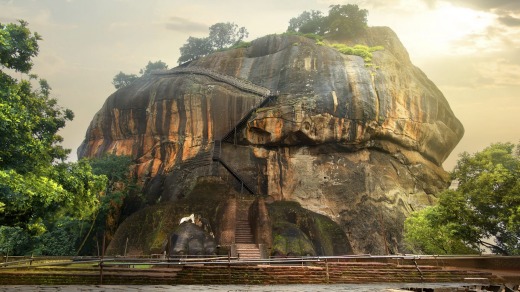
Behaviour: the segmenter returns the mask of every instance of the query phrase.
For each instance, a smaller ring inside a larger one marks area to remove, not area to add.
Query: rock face
[[[463,127],[454,115],[441,92],[410,60],[406,51],[396,36],[388,27],[372,27],[363,37],[342,41],[351,45],[358,43],[386,48],[373,54],[373,64],[367,66],[361,57],[342,54],[330,47],[316,45],[314,40],[296,36],[267,36],[253,41],[251,47],[215,53],[187,64],[186,68],[202,68],[267,88],[278,94],[256,109],[265,97],[230,81],[203,74],[165,72],[144,77],[112,94],[94,118],[78,151],[78,157],[95,157],[107,152],[132,156],[136,163],[135,170],[149,203],[178,200],[186,195],[198,177],[211,174],[220,176],[232,183],[237,183],[230,172],[211,159],[215,140],[221,140],[229,131],[237,131],[218,150],[220,158],[256,193],[270,196],[276,201],[295,201],[308,210],[327,216],[341,226],[355,253],[385,254],[405,251],[401,245],[403,222],[409,211],[433,203],[435,193],[447,187],[448,177],[441,164],[463,136]],[[234,128],[244,115],[248,119],[243,127]]]
[[[183,223],[178,227],[170,237],[170,245],[168,255],[185,255],[189,254],[200,255],[212,255],[216,253],[216,245],[215,240],[200,227],[192,223]]]

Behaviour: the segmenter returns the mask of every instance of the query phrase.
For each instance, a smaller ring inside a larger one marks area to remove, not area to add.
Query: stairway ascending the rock
[[[248,218],[249,212],[249,208],[253,200],[240,200],[237,211],[236,219],[235,238],[235,242],[238,256],[240,260],[258,259],[262,258],[261,257],[260,251],[258,247],[254,242],[254,239],[251,228]]]

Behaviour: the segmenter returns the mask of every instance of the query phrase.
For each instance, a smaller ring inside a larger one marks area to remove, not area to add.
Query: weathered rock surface
[[[297,201],[304,208],[327,216],[340,225],[351,243],[354,252],[378,254],[403,251],[401,244],[404,217],[413,209],[433,203],[436,192],[446,187],[448,177],[441,165],[463,135],[463,129],[442,94],[423,72],[412,64],[405,49],[391,30],[382,26],[369,29],[364,37],[344,42],[384,46],[385,50],[374,53],[373,66],[367,66],[361,57],[344,55],[329,47],[316,45],[313,40],[295,36],[269,36],[255,40],[250,48],[218,52],[187,64],[187,68],[202,68],[243,79],[278,92],[279,96],[252,114],[245,127],[236,130],[235,145],[223,143],[221,157],[258,193],[269,195],[276,201]],[[185,196],[198,177],[216,172],[230,182],[234,180],[223,168],[210,161],[214,143],[234,127],[244,114],[261,102],[263,97],[210,77],[198,74],[176,74],[172,73],[144,77],[111,95],[92,121],[83,144],[78,150],[79,157],[94,157],[106,152],[131,155],[136,162],[135,175],[140,179],[149,202],[174,201]]]
[[[276,256],[304,256],[308,255],[315,256],[344,255],[352,253],[352,248],[347,237],[341,228],[333,221],[327,217],[305,209],[295,202],[283,201],[277,201],[268,206],[272,221],[274,222],[272,230],[273,235],[272,254]]]
[[[214,238],[202,228],[192,223],[185,222],[178,226],[170,237],[169,243],[170,243],[168,255],[212,255],[216,253],[216,243]]]

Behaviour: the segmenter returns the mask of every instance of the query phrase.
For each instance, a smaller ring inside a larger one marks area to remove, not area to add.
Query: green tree
[[[135,74],[126,74],[121,71],[113,77],[112,83],[116,89],[119,89],[127,86],[131,84],[140,77]],[[164,62],[160,60],[153,62],[149,61],[147,65],[144,68],[140,69],[139,73],[142,77],[150,74],[156,70],[168,70],[168,65]]]
[[[238,44],[250,35],[244,26],[239,28],[237,24],[226,22],[228,23],[216,23],[209,28],[209,37],[203,38],[189,37],[187,41],[180,49],[181,56],[179,57],[178,62],[180,64],[194,60],[207,55],[216,51],[228,48]]]
[[[27,231],[19,227],[4,226],[0,226],[0,254],[7,255],[22,255],[26,253],[29,249],[31,245],[31,239]]]
[[[68,121],[73,119],[72,111],[59,107],[57,100],[50,97],[51,87],[45,79],[39,79],[39,89],[34,89],[30,80],[17,80],[4,71],[4,68],[28,74],[32,66],[32,57],[37,56],[39,35],[30,33],[26,22],[20,20],[20,24],[0,24],[0,60],[1,66],[0,74],[0,226],[5,234],[22,242],[27,235],[30,239],[29,243],[34,244],[38,236],[45,233],[57,218],[68,216],[87,219],[98,206],[100,193],[103,189],[105,177],[92,174],[90,166],[86,162],[70,163],[63,163],[70,151],[61,146],[62,139],[57,133]],[[28,244],[21,244],[16,253],[26,253]],[[34,75],[28,75],[30,79],[38,78]]]
[[[4,24],[0,23],[0,64],[5,67],[11,69],[24,73],[28,73],[31,69],[33,64],[31,59],[37,55],[39,50],[38,41],[41,40],[41,36],[36,33],[31,33],[27,27],[28,23],[20,19],[19,24],[8,23],[10,24]]]
[[[351,4],[345,5],[330,5],[329,13],[326,20],[328,32],[335,35],[346,37],[353,36],[365,30],[367,26],[367,22],[368,10],[364,9],[360,9],[357,5]]]
[[[138,79],[138,76],[134,74],[126,74],[121,71],[116,75],[114,77],[112,83],[116,89],[119,89],[127,86],[134,82],[134,81]]]
[[[493,252],[506,255],[520,255],[520,157],[514,153],[515,144],[507,143],[493,144],[482,151],[471,155],[467,153],[462,153],[452,174],[453,178],[459,182],[458,188],[454,190],[448,190],[440,194],[439,203],[435,208],[435,221],[431,217],[426,216],[426,223],[433,228],[447,229],[452,237],[463,242],[472,249],[478,249],[482,247],[490,248]],[[415,243],[419,245],[426,245],[418,239]]]
[[[77,250],[83,254],[93,252],[95,244],[93,240],[102,241],[102,236],[107,235],[109,240],[115,232],[120,223],[128,216],[141,207],[142,200],[139,193],[135,192],[135,182],[132,178],[130,172],[130,167],[132,163],[131,157],[127,156],[120,156],[112,154],[106,154],[98,158],[93,158],[88,161],[92,168],[94,174],[107,178],[104,185],[105,194],[100,200],[99,207],[92,221],[90,221],[90,226],[83,236],[83,240]],[[126,210],[122,210],[125,206],[125,202],[127,206]],[[129,202],[135,203],[135,205],[129,204]]]
[[[287,30],[289,32],[296,32],[306,34],[308,33],[322,35],[324,34],[326,30],[325,23],[326,19],[320,11],[311,10],[311,12],[305,11],[297,17],[293,18],[289,21],[289,26]]]
[[[153,62],[149,61],[145,68],[142,68],[139,73],[143,76],[151,74],[152,71],[159,70],[166,70],[168,69],[168,65],[164,62],[160,60],[159,61]]]
[[[209,36],[208,38],[213,50],[221,50],[228,47],[232,46],[238,43],[244,39],[248,37],[248,32],[244,27],[240,27],[233,23],[228,22],[226,23],[217,23],[213,25],[209,28]]]
[[[429,207],[420,211],[412,213],[405,222],[405,236],[404,240],[408,250],[417,254],[474,254],[479,252],[469,247],[461,240],[454,236],[454,231],[451,224],[439,224],[439,213],[437,207]]]
[[[180,64],[194,60],[209,54],[213,51],[211,44],[208,38],[201,38],[189,37],[186,43],[180,48],[180,52],[181,56],[179,57],[178,62]]]
[[[296,32],[306,34],[308,33],[322,35],[328,34],[333,36],[350,37],[360,33],[367,27],[367,21],[368,11],[365,9],[360,9],[357,5],[351,4],[345,5],[330,5],[328,14],[325,16],[319,11],[305,11],[297,17],[291,19],[289,22],[288,32]]]
[[[34,91],[30,82],[26,80],[17,81],[1,69],[0,74],[0,169],[13,169],[21,173],[47,165],[56,159],[64,159],[69,152],[57,144],[63,140],[56,132],[65,126],[66,121],[73,119],[72,111],[58,107],[56,100],[49,97],[50,87],[46,80],[40,80],[40,91]],[[18,24],[0,24],[0,63],[3,67],[22,73],[28,73],[32,67],[32,58],[38,54],[38,41],[42,38],[36,33],[32,34],[23,20]]]

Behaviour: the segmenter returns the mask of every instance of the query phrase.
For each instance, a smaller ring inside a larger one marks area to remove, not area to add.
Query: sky
[[[30,29],[42,35],[39,55],[34,61],[33,72],[46,79],[52,88],[52,94],[63,107],[73,110],[75,117],[60,133],[64,138],[63,146],[72,149],[71,159],[76,160],[76,150],[83,140],[90,121],[109,95],[116,91],[111,83],[114,76],[121,71],[136,74],[150,61],[162,60],[171,68],[176,66],[180,48],[189,36],[204,37],[208,35],[208,27],[217,22],[233,22],[248,29],[250,40],[269,34],[285,32],[290,19],[307,10],[319,10],[326,13],[330,5],[355,4],[369,11],[368,26],[387,26],[393,29],[408,50],[411,60],[441,89],[455,114],[465,127],[465,135],[443,165],[446,170],[452,170],[461,152],[475,153],[496,142],[520,142],[518,127],[520,123],[520,0],[261,0],[183,0],[0,0],[0,23],[16,22],[19,18],[28,21]]]

